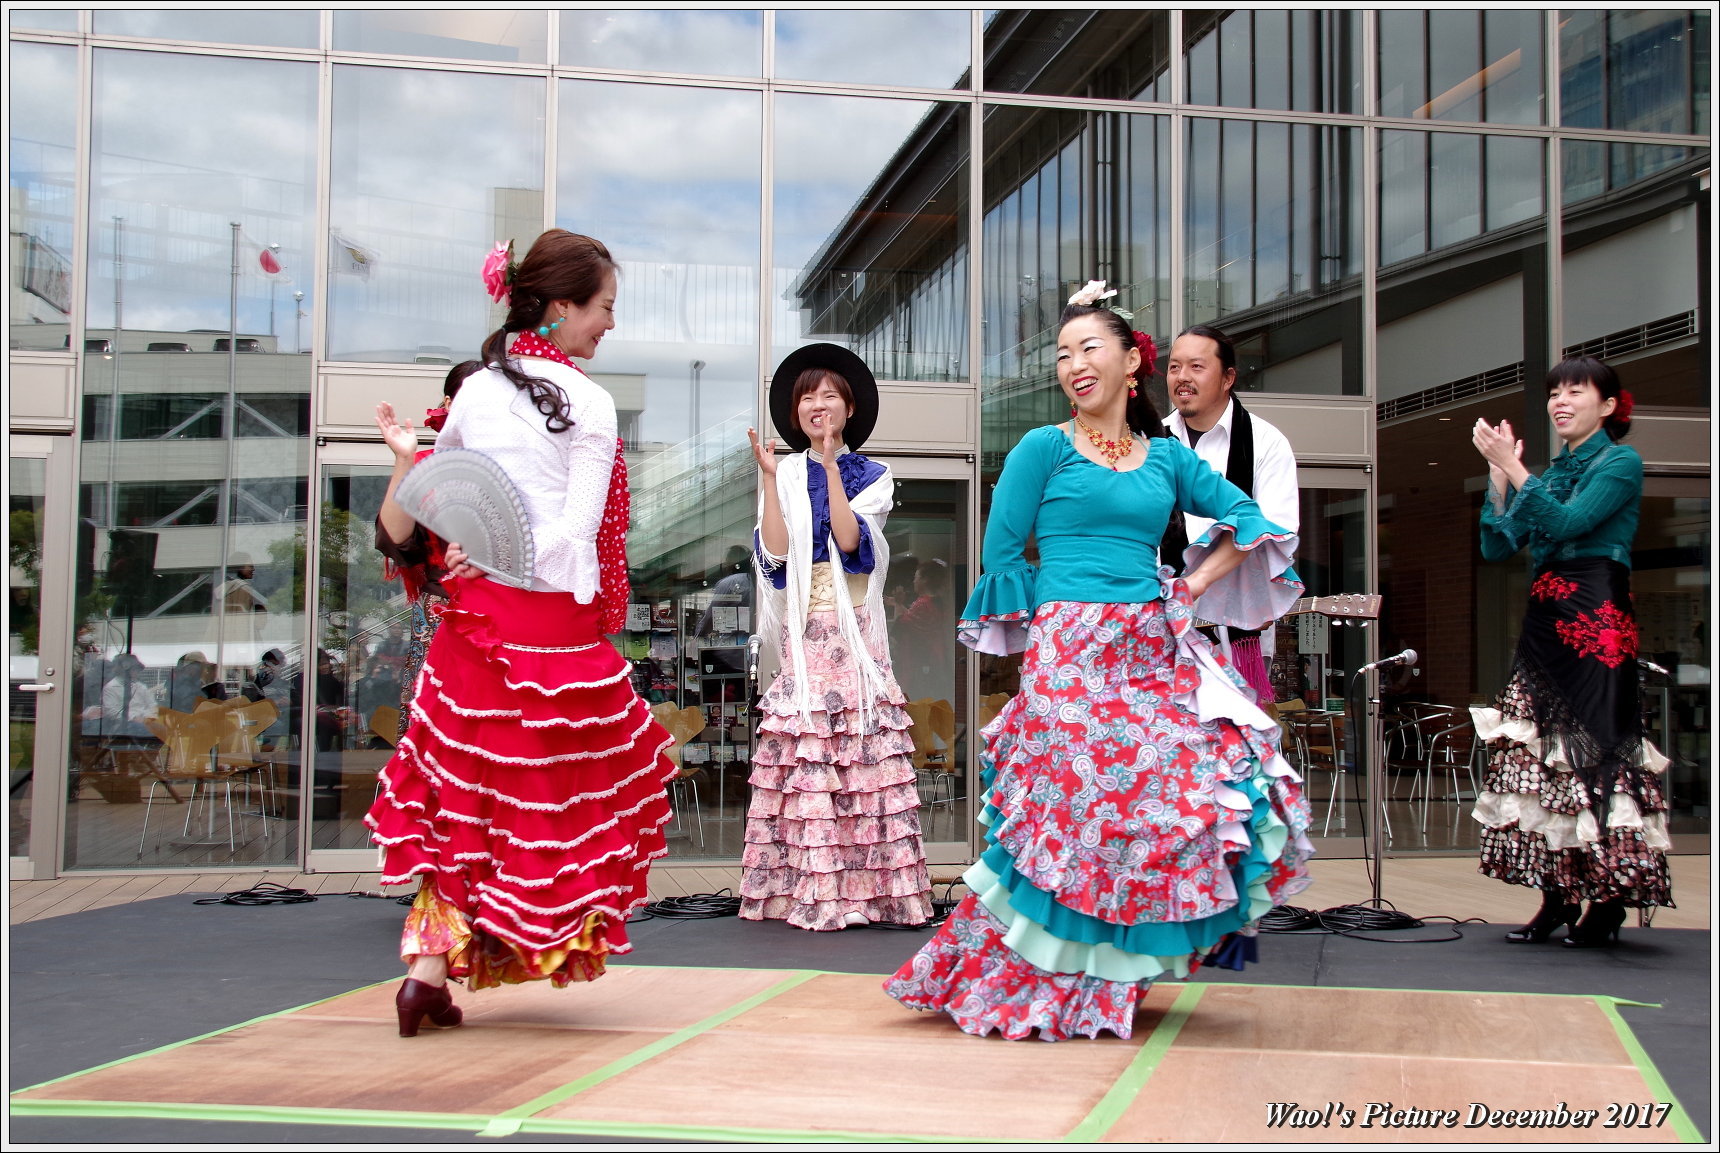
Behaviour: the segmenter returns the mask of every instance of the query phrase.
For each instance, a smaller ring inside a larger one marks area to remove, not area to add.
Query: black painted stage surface
[[[192,904],[197,894],[184,894],[12,926],[9,959],[10,1091],[401,975],[395,951],[404,908],[392,901],[326,894],[311,904],[254,907]],[[1328,935],[1262,935],[1261,962],[1241,973],[1201,970],[1201,981],[1493,992],[1596,994],[1663,1005],[1658,1009],[1622,1007],[1622,1014],[1706,1140],[1711,1136],[1711,943],[1706,931],[1626,928],[1619,948],[1575,951],[1557,945],[1514,945],[1503,941],[1504,926],[1463,925],[1464,940],[1438,944],[1377,943]],[[697,921],[653,920],[631,926],[635,951],[616,963],[889,973],[929,938],[929,932],[868,929],[821,933],[731,919]],[[153,1142],[470,1142],[473,1135],[441,1130],[91,1118],[14,1118],[10,1122],[11,1141],[98,1144]],[[567,1141],[568,1136],[519,1133],[508,1141]],[[1443,925],[1383,936],[1430,937],[1445,933]]]

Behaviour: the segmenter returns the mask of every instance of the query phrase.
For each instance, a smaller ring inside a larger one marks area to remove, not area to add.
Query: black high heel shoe
[[[460,1025],[463,1019],[463,1012],[453,1004],[451,993],[447,985],[432,985],[408,977],[397,992],[396,1003],[400,1037],[414,1037],[425,1020],[439,1028],[452,1028]]]
[[[1610,947],[1618,942],[1620,929],[1627,916],[1625,905],[1617,902],[1591,902],[1587,914],[1575,925],[1563,943],[1567,948],[1591,948]]]
[[[1564,925],[1576,926],[1582,911],[1580,903],[1567,903],[1560,896],[1549,891],[1544,897],[1542,907],[1531,921],[1520,929],[1507,933],[1505,939],[1513,943],[1545,943],[1554,931]]]

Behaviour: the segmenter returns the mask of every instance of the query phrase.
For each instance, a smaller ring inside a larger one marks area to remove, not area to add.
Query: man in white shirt
[[[1168,434],[1179,440],[1254,499],[1267,519],[1293,533],[1299,528],[1299,493],[1295,458],[1287,439],[1275,427],[1247,412],[1232,394],[1236,378],[1236,358],[1233,344],[1223,332],[1209,325],[1195,325],[1184,330],[1173,343],[1166,369],[1167,390],[1174,409],[1164,420]],[[1271,652],[1271,626],[1265,630],[1265,653],[1256,634],[1245,634],[1240,630],[1220,630],[1220,637],[1238,668],[1263,702],[1274,699],[1264,660]],[[1181,518],[1174,517],[1161,546],[1161,561],[1181,570],[1183,548],[1206,533],[1213,522],[1187,513]]]

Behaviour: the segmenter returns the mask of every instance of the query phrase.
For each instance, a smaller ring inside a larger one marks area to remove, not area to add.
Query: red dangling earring
[[[1137,396],[1137,391],[1135,387],[1131,386],[1129,390],[1129,395],[1131,399],[1136,398]]]
[[[1070,404],[1070,416],[1073,420],[1077,415],[1077,408],[1073,400]]]

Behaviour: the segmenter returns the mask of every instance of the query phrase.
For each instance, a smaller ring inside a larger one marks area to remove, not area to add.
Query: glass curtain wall
[[[293,861],[300,772],[306,553],[313,533],[307,493],[311,359],[296,340],[297,311],[315,304],[316,68],[305,63],[98,49],[94,69],[76,608],[82,675],[72,688],[75,723],[64,859],[65,867],[240,863],[281,864]]]
[[[677,814],[669,845],[675,855],[739,857],[754,725],[745,683],[746,639],[755,629],[751,551],[756,469],[745,431],[758,422],[760,234],[762,99],[758,92],[565,80],[560,87],[556,223],[603,240],[620,265],[615,328],[588,369],[614,396],[628,460],[633,519],[628,544],[633,603],[618,644],[634,665],[636,688],[673,735],[684,776],[671,792]]]
[[[9,234],[8,245],[9,349],[44,350],[69,349],[75,279],[72,264],[77,162],[78,50],[64,45],[21,43],[10,46],[8,87],[11,104],[9,151]]]
[[[974,577],[958,567],[976,536],[1003,456],[1028,429],[1065,412],[1047,351],[1070,290],[1103,277],[1164,348],[1178,325],[1220,324],[1239,341],[1243,386],[1292,415],[1374,406],[1376,524],[1356,528],[1353,488],[1331,476],[1315,487],[1303,565],[1351,584],[1358,535],[1377,541],[1381,642],[1425,653],[1401,704],[1455,709],[1491,692],[1503,677],[1523,595],[1521,562],[1483,566],[1474,551],[1482,473],[1462,431],[1478,415],[1511,417],[1542,464],[1551,446],[1535,383],[1560,352],[1581,350],[1616,364],[1644,407],[1638,444],[1651,467],[1638,546],[1638,603],[1658,663],[1668,669],[1653,723],[1675,755],[1674,799],[1684,828],[1707,828],[1708,464],[1684,448],[1705,432],[1711,388],[1709,13],[1706,10],[11,11],[9,344],[19,363],[77,363],[78,529],[75,585],[78,670],[64,864],[76,868],[290,862],[302,843],[352,848],[384,678],[391,618],[403,607],[364,556],[378,465],[326,461],[314,499],[309,476],[314,380],[433,382],[500,322],[473,271],[497,240],[528,243],[549,221],[608,242],[622,264],[618,323],[591,372],[616,398],[635,492],[630,626],[618,638],[653,705],[701,717],[684,742],[676,852],[732,857],[736,851],[751,724],[736,661],[753,622],[746,571],[756,481],[744,429],[759,426],[761,380],[783,355],[807,342],[854,348],[899,397],[956,412],[954,395],[971,389],[964,431],[893,409],[885,422],[974,459],[971,481],[898,470],[917,568],[949,561],[953,605]],[[931,732],[925,766],[962,757],[968,696],[986,702],[1011,687],[1008,663],[903,672],[935,703],[947,687],[958,722],[954,744]],[[892,617],[897,647],[924,656],[909,613]],[[1324,703],[1334,669],[1358,663],[1346,639],[1309,702]],[[956,811],[960,793],[928,773],[922,794]],[[324,578],[307,621],[311,549]],[[307,807],[318,823],[307,839],[291,823]],[[959,521],[975,482],[979,520]]]

